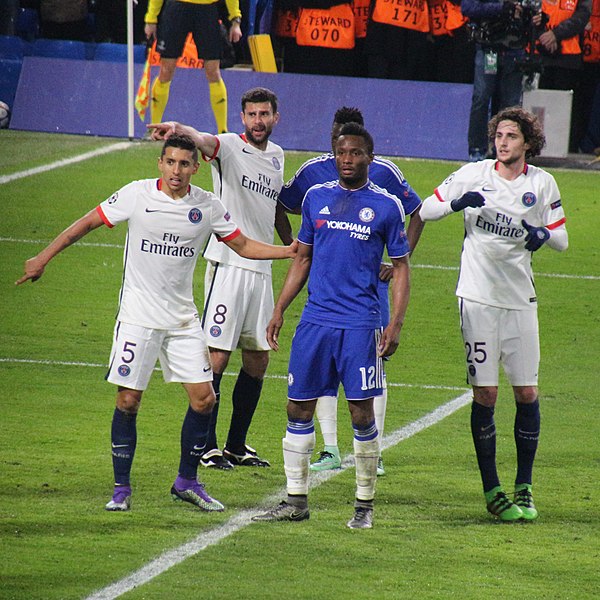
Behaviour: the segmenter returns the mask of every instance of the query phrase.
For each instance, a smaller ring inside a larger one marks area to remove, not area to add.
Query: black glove
[[[544,227],[537,227],[530,225],[524,220],[522,219],[521,224],[528,232],[525,238],[525,249],[532,252],[536,251],[550,238],[550,232]]]
[[[463,210],[468,207],[482,207],[485,203],[485,198],[478,192],[467,192],[459,198],[451,201],[451,206],[453,211],[456,212]]]

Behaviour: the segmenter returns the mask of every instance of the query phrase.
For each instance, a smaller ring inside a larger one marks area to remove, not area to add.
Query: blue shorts
[[[377,348],[381,335],[381,329],[340,329],[318,325],[306,322],[300,322],[293,338],[289,364],[288,381],[288,397],[292,400],[312,400],[322,396],[336,396],[341,381],[347,400],[362,400],[381,395],[383,391],[384,372],[382,359],[377,355]]]

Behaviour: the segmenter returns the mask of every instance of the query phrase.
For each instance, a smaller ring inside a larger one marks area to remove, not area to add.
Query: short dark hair
[[[254,103],[269,102],[271,105],[273,113],[277,113],[278,101],[276,94],[267,88],[261,87],[256,87],[246,91],[242,96],[241,101],[242,113],[245,109],[245,107],[248,102]]]
[[[198,150],[195,143],[191,137],[187,135],[180,135],[174,134],[169,137],[165,142],[162,149],[161,154],[161,158],[163,157],[168,147],[178,148],[192,152],[194,162],[198,162]]]
[[[363,116],[361,112],[358,108],[353,107],[349,107],[343,106],[337,110],[334,116],[334,124],[339,124],[341,125],[352,122],[357,123],[364,126],[364,121]]]
[[[354,122],[349,122],[342,126],[339,133],[339,137],[346,135],[351,135],[355,136],[362,137],[366,144],[369,155],[372,155],[374,150],[374,144],[373,139],[369,132],[361,124]]]
[[[489,121],[488,128],[488,138],[491,149],[493,148],[497,129],[500,122],[507,120],[517,123],[525,141],[530,147],[526,152],[526,158],[531,158],[539,155],[546,142],[545,136],[543,132],[542,126],[537,116],[519,106],[511,106],[500,111]]]

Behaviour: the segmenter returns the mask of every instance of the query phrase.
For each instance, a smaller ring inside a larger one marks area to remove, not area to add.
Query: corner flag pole
[[[134,113],[135,109],[134,104],[134,58],[133,35],[133,2],[137,0],[128,0],[127,5],[127,63],[128,67],[127,72],[127,94],[128,136],[131,141],[134,137]]]

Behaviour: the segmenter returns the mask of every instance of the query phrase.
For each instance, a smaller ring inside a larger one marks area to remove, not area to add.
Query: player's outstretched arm
[[[103,222],[97,210],[94,209],[76,221],[55,238],[52,242],[37,255],[31,258],[25,262],[24,275],[14,283],[19,285],[29,280],[33,282],[37,281],[43,274],[46,266],[52,258],[63,250],[83,237],[88,233],[102,225]]]
[[[285,281],[277,301],[275,305],[272,317],[267,327],[267,340],[271,348],[276,351],[279,349],[278,342],[278,336],[284,321],[283,316],[285,311],[304,286],[308,278],[312,262],[312,247],[304,244],[299,244],[297,254],[287,273]]]
[[[217,148],[218,141],[217,137],[209,133],[201,132],[190,126],[174,121],[169,121],[165,122],[148,124],[147,127],[151,132],[151,136],[153,140],[166,140],[172,135],[187,135],[193,140],[196,146],[205,156],[212,157]]]
[[[239,255],[245,258],[257,260],[266,260],[295,258],[298,248],[298,242],[294,239],[290,245],[282,246],[274,245],[255,240],[246,236],[242,233],[236,237],[224,242]]]
[[[408,256],[398,258],[393,258],[392,261],[394,271],[391,288],[393,309],[388,326],[383,331],[378,351],[381,356],[390,356],[396,351],[399,345],[400,333],[404,320],[410,296],[410,268]]]
[[[467,208],[477,208],[485,205],[485,198],[478,192],[467,192],[460,197],[449,202],[443,200],[437,194],[437,189],[435,194],[425,199],[420,210],[420,216],[423,221],[433,221],[441,219],[451,214],[465,210]]]

